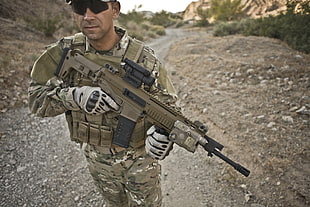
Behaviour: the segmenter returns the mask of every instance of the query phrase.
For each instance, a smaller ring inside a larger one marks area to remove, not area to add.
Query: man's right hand
[[[119,105],[108,95],[98,87],[82,86],[84,87],[76,87],[73,91],[73,98],[75,102],[79,105],[81,109],[90,114],[97,114],[104,113],[111,110],[116,110],[116,112],[119,108]]]

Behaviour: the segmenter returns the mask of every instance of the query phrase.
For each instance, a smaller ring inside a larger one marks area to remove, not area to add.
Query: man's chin
[[[99,39],[99,35],[95,33],[86,32],[84,31],[83,33],[87,38],[91,40],[95,40]]]

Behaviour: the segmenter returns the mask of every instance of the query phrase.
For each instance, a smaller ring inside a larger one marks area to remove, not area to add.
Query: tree
[[[176,22],[176,20],[171,17],[171,13],[168,12],[164,10],[161,10],[163,11],[157,12],[155,13],[154,16],[149,19],[151,23],[152,22],[155,25],[161,25],[165,27],[166,27],[170,26]]]
[[[201,19],[197,21],[197,26],[208,26],[209,24],[208,18],[210,17],[210,9],[203,9],[201,6],[197,8],[197,13],[200,18]]]
[[[146,19],[145,15],[141,12],[136,11],[141,8],[142,8],[142,5],[138,5],[140,6],[135,6],[135,8],[130,11],[129,10],[127,14],[125,14],[121,13],[120,18],[118,20],[121,25],[127,25],[128,22],[132,21],[137,23],[141,23],[146,20]]]
[[[243,10],[244,6],[241,2],[241,0],[211,0],[211,3],[210,14],[215,20],[220,21],[228,21],[237,20],[241,19],[244,15],[244,14]]]

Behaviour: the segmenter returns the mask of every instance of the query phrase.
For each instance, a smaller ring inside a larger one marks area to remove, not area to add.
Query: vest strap
[[[129,44],[126,51],[124,55],[124,59],[127,58],[136,62],[138,62],[139,59],[141,55],[144,48],[144,44],[140,41],[139,40],[130,38],[129,40]]]

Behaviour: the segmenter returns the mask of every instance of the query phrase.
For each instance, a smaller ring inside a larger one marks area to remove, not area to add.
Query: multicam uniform
[[[89,167],[90,172],[101,192],[108,206],[115,206],[119,207],[132,206],[161,206],[160,171],[160,164],[145,153],[144,144],[146,134],[146,130],[152,125],[141,118],[137,123],[130,144],[130,148],[125,149],[112,144],[113,132],[116,128],[118,120],[118,114],[112,111],[99,115],[91,115],[86,113],[82,110],[69,99],[68,93],[72,93],[72,87],[91,86],[95,86],[90,79],[73,70],[66,80],[60,81],[54,74],[61,57],[63,47],[69,47],[72,49],[80,50],[88,58],[101,65],[110,64],[116,68],[120,68],[120,64],[125,57],[132,59],[151,71],[157,79],[154,85],[150,88],[144,88],[168,104],[173,104],[176,99],[175,91],[166,71],[155,56],[153,50],[147,47],[142,43],[129,37],[126,31],[120,28],[115,27],[117,33],[122,37],[119,43],[110,51],[97,51],[91,47],[87,39],[83,34],[79,33],[71,37],[65,38],[48,48],[35,63],[31,75],[32,78],[29,89],[29,107],[32,112],[41,117],[50,117],[65,113],[70,133],[71,140],[80,143],[86,143],[85,152]]]

